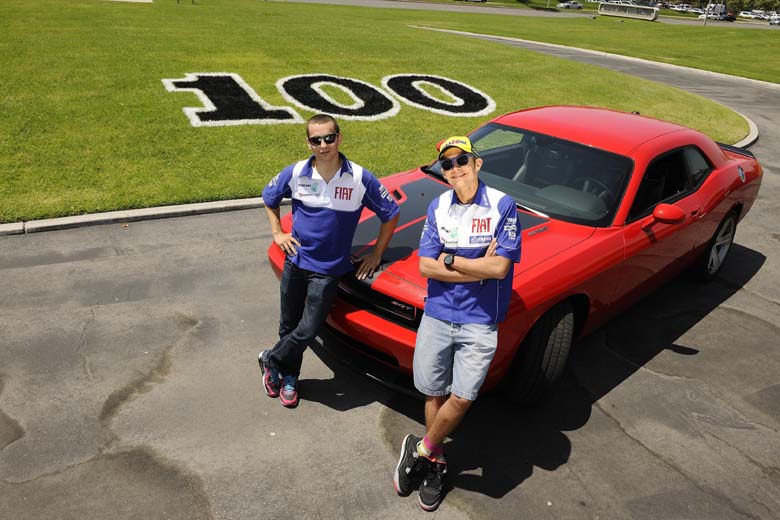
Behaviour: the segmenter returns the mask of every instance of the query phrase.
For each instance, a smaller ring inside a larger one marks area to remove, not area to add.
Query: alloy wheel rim
[[[729,219],[724,225],[716,237],[709,254],[708,271],[711,274],[716,273],[722,265],[731,247],[735,232],[735,225],[733,219]]]

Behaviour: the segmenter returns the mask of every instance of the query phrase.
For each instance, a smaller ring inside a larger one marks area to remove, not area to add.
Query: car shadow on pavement
[[[653,292],[623,314],[619,315],[593,334],[579,341],[570,356],[569,365],[579,383],[590,395],[594,403],[615,388],[662,352],[668,352],[683,356],[696,356],[699,352],[698,348],[683,344],[682,337],[747,284],[766,261],[766,257],[759,252],[734,244],[728,259],[715,279],[709,282],[701,282],[685,273]]]
[[[535,407],[520,407],[509,402],[497,391],[480,396],[445,446],[449,467],[449,479],[453,487],[468,490],[493,498],[501,498],[532,475],[535,467],[548,471],[554,471],[567,463],[571,454],[571,443],[565,432],[578,430],[588,423],[595,403],[663,352],[694,358],[700,350],[682,343],[681,338],[699,322],[743,287],[767,260],[761,253],[735,244],[726,263],[716,279],[708,283],[699,283],[685,273],[666,284],[589,336],[578,341],[574,347],[565,373],[547,399]],[[376,376],[381,370],[364,377],[375,364],[339,346],[344,340],[325,333],[312,348],[318,356],[335,374],[331,380],[301,380],[301,396],[341,412],[378,401],[388,408],[390,419],[385,419],[386,444],[394,451],[406,433],[422,434],[425,430],[422,396],[414,390],[409,379],[392,373],[386,378]],[[381,379],[384,386],[375,385],[370,379]]]

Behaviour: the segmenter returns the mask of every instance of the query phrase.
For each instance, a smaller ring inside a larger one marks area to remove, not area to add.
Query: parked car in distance
[[[780,25],[780,17],[774,17],[769,19],[769,25]]]
[[[580,2],[572,0],[567,0],[567,1],[560,3],[558,3],[556,7],[558,8],[567,9],[582,9],[583,6]]]
[[[641,115],[591,107],[555,106],[523,110],[496,117],[469,134],[484,163],[478,177],[482,182],[511,196],[517,203],[517,230],[522,233],[522,257],[514,267],[512,293],[506,319],[499,324],[498,346],[484,386],[485,391],[500,386],[514,401],[534,401],[544,394],[563,371],[573,340],[594,330],[682,270],[689,269],[704,281],[715,277],[729,254],[738,225],[753,205],[762,180],[762,167],[749,151],[718,143],[691,128]],[[417,251],[429,203],[450,189],[442,174],[441,164],[435,159],[426,165],[383,178],[381,182],[401,207],[399,222],[381,265],[373,277],[360,281],[353,275],[344,276],[326,325],[354,363],[368,358],[395,374],[411,375],[417,327],[425,305],[427,279],[420,275]],[[358,258],[370,248],[380,224],[374,213],[363,211],[351,252]],[[274,242],[267,252],[273,272],[279,277],[286,257]],[[282,230],[295,234],[291,212],[282,219]],[[479,239],[480,244],[491,237],[466,233],[462,240]]]
[[[712,13],[707,14],[700,14],[697,19],[702,19],[706,18],[711,20],[726,21],[734,21],[735,19],[734,15],[724,13],[720,14]]]

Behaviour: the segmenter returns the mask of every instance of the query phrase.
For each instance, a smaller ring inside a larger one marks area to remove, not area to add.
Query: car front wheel
[[[562,375],[574,337],[574,310],[570,301],[564,301],[553,307],[537,321],[519,347],[512,365],[503,383],[503,391],[511,401],[522,404],[532,404],[541,400],[552,386]]]

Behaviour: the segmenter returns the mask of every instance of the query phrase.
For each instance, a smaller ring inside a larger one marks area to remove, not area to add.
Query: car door
[[[693,171],[691,157],[704,157],[695,147],[684,147],[661,155],[650,162],[632,204],[628,219],[622,230],[624,246],[624,259],[619,270],[616,301],[635,300],[660,283],[680,271],[686,264],[686,260],[700,241],[701,232],[696,224],[702,216],[702,209],[696,189],[708,172],[700,169]],[[673,223],[659,221],[653,217],[653,211],[660,203],[671,204],[683,210],[684,217],[681,221]]]

